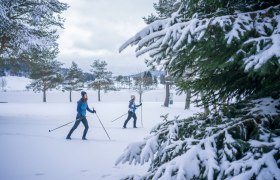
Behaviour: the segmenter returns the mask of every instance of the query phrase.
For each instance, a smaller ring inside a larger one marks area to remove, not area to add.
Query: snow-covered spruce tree
[[[56,42],[58,36],[56,32],[56,28],[63,28],[64,19],[59,15],[68,8],[67,4],[59,2],[58,0],[37,0],[39,1],[31,0],[0,0],[0,58],[3,59],[15,58],[19,59],[23,56],[26,57],[32,53],[32,49],[48,49],[59,46]]]
[[[192,72],[187,75],[192,79],[188,84],[182,82],[182,88],[191,88],[194,94],[203,93],[202,103],[206,106],[217,107],[208,116],[202,115],[180,120],[177,119],[160,124],[152,130],[151,136],[140,142],[129,145],[121,157],[117,160],[117,164],[126,162],[140,164],[150,161],[150,167],[147,173],[141,176],[135,175],[129,176],[124,179],[280,179],[280,88],[280,1],[236,0],[215,0],[211,1],[203,0],[178,0],[174,5],[174,11],[170,15],[163,10],[159,16],[150,21],[148,26],[127,41],[120,49],[120,52],[129,45],[136,45],[136,56],[149,52],[150,58],[147,65],[164,67],[173,78],[181,78],[187,69],[191,68]]]
[[[148,72],[144,72],[143,78],[143,82],[145,87],[150,88],[153,86],[153,79],[152,75],[150,71],[146,71]]]
[[[197,94],[203,88],[205,96],[214,102],[219,101],[225,101],[225,98],[242,97],[249,95],[257,90],[261,93],[265,93],[270,92],[262,88],[266,86],[270,89],[278,90],[280,85],[269,83],[279,76],[273,72],[279,72],[279,59],[280,54],[279,47],[279,2],[274,1],[270,2],[256,1],[226,1],[222,2],[218,1],[177,1],[180,5],[177,11],[174,12],[171,17],[155,21],[127,41],[120,49],[120,52],[129,45],[137,45],[136,54],[138,56],[149,51],[152,58],[147,65],[160,65],[164,67],[168,70],[170,75],[181,77],[186,68],[193,68],[193,72],[190,76],[199,78],[195,79],[191,87]]]
[[[33,79],[32,83],[25,88],[30,89],[31,89],[36,92],[43,92],[43,102],[46,102],[46,91],[57,87],[62,83],[63,79],[61,74],[60,73],[60,68],[62,64],[54,59],[56,56],[58,52],[57,48],[56,50],[51,51],[37,52],[33,52],[32,59],[34,59],[32,63],[32,71],[30,77],[32,79]]]
[[[175,0],[159,0],[158,3],[154,3],[154,8],[157,14],[157,15],[152,14],[147,17],[145,17],[143,18],[146,23],[148,24],[155,21],[156,20],[168,17],[170,17],[176,8],[178,8],[173,4],[177,1]]]
[[[84,84],[83,72],[82,71],[75,62],[72,62],[72,64],[65,78],[64,79],[63,86],[63,90],[69,91],[70,95],[69,93],[70,102],[72,102],[72,91],[79,91],[83,88]]]
[[[280,101],[267,98],[256,100],[245,105],[232,106],[233,117],[229,118],[221,113],[207,118],[203,115],[180,120],[177,119],[160,124],[152,129],[151,135],[141,142],[132,143],[124,151],[115,164],[128,162],[131,164],[142,164],[150,161],[151,163],[148,172],[142,176],[133,174],[123,179],[135,179],[139,180],[150,179],[154,179],[167,180],[172,179],[176,180],[195,179],[243,179],[280,179],[280,136]]]
[[[107,70],[106,65],[107,67],[107,63],[105,61],[95,60],[91,66],[91,68],[90,70],[93,74],[95,78],[93,82],[89,83],[89,87],[94,89],[98,91],[98,101],[101,101],[100,93],[101,89],[108,90],[108,89],[112,89],[113,83],[112,72],[108,71]]]
[[[143,102],[142,101],[142,96],[144,92],[150,90],[153,84],[152,80],[152,76],[150,72],[148,71],[149,72],[138,73],[140,74],[135,77],[134,78],[134,83],[133,88],[139,95],[139,103]]]

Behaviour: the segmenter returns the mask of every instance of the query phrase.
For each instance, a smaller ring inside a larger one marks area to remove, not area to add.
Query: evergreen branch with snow
[[[160,10],[158,18],[154,18],[147,26],[125,42],[119,49],[120,52],[129,46],[136,46],[136,57],[149,52],[150,57],[147,61],[147,65],[153,67],[164,68],[173,79],[181,79],[179,86],[180,91],[190,91],[194,96],[203,94],[199,100],[206,109],[211,104],[216,107],[223,106],[227,106],[232,99],[239,101],[249,98],[253,99],[271,96],[271,94],[279,94],[280,83],[271,83],[279,81],[280,63],[280,45],[279,41],[280,29],[280,23],[279,19],[280,11],[280,2],[270,1],[234,1],[230,0],[222,1],[187,0],[187,1],[180,0],[176,1],[173,8],[167,8],[166,5],[170,3],[174,3],[173,0],[161,1],[156,5],[156,9]]]
[[[271,179],[280,179],[279,163],[280,151],[280,140],[279,136],[280,124],[280,100],[274,100],[270,98],[263,98],[246,104],[246,108],[238,109],[241,105],[236,104],[235,116],[231,118],[221,114],[213,114],[205,119],[203,116],[198,116],[187,119],[166,122],[155,127],[152,131],[150,136],[142,142],[131,144],[116,162],[116,164],[128,162],[130,163],[134,160],[135,164],[142,164],[149,161],[151,162],[149,170],[147,174],[141,176],[137,175],[130,175],[124,179],[249,179],[253,178],[260,179],[266,178]]]
[[[280,53],[275,49],[280,49],[279,39],[280,31],[280,5],[276,5],[262,10],[241,13],[236,11],[233,15],[228,15],[209,17],[200,16],[195,13],[191,19],[182,19],[182,8],[172,14],[172,16],[166,19],[158,20],[154,21],[127,41],[120,47],[119,52],[123,51],[128,45],[137,46],[136,52],[136,56],[139,56],[150,51],[150,56],[154,58],[147,64],[161,63],[171,54],[175,55],[179,52],[184,50],[186,46],[193,45],[198,42],[203,41],[207,41],[209,37],[208,31],[214,27],[221,29],[224,33],[225,47],[240,41],[241,43],[241,49],[232,54],[236,54],[240,53],[245,56],[244,61],[247,70],[251,68],[258,69],[274,57],[280,59]],[[248,49],[249,44],[256,44],[259,46],[252,52],[251,48]],[[233,56],[226,60],[231,60],[235,59]],[[258,38],[258,36],[265,36],[262,38]],[[165,60],[163,64],[167,64]],[[210,35],[215,36],[215,33]]]
[[[280,1],[255,1],[227,0],[223,1],[215,0],[211,1],[199,0],[167,0],[154,4],[159,16],[152,16],[144,20],[150,24],[126,41],[120,48],[120,52],[130,45],[136,47],[136,57],[149,52],[150,58],[146,63],[150,66],[164,67],[172,78],[181,80],[179,85],[181,91],[190,90],[194,96],[200,96],[199,103],[204,106],[205,113],[200,116],[193,117],[188,119],[167,121],[155,127],[150,136],[142,143],[129,148],[138,149],[137,153],[130,154],[125,152],[116,163],[124,162],[128,159],[135,159],[136,164],[146,161],[151,161],[150,168],[146,174],[141,176],[129,176],[125,179],[261,179],[265,178],[272,179],[280,179],[279,141],[280,117],[279,107],[280,89],[279,79],[280,65],[280,45],[279,41],[280,29]],[[168,4],[173,4],[173,8],[169,8]],[[210,105],[213,111],[209,113]]]
[[[27,58],[26,56],[32,54],[34,49],[42,51],[47,50],[54,49],[58,47],[58,43],[56,41],[58,37],[57,30],[56,28],[63,28],[64,19],[59,15],[68,8],[68,5],[57,0],[42,0],[38,1],[28,0],[0,0],[0,19],[1,23],[0,28],[0,57],[9,59],[10,58],[19,58],[23,56]]]

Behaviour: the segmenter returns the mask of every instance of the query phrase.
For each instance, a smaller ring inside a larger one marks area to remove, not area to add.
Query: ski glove
[[[93,113],[96,113],[96,110],[93,109]]]

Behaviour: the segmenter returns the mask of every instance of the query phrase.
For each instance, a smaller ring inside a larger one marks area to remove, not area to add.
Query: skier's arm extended
[[[138,104],[140,105],[136,105],[136,107],[142,106],[142,103]]]
[[[93,109],[92,111],[88,106],[87,104],[87,110],[92,113],[96,113],[96,110]]]

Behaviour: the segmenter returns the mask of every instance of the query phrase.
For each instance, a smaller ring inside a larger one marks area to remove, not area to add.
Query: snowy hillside
[[[30,84],[31,82],[31,80],[27,78],[23,77],[11,76],[3,76],[5,77],[1,77],[6,81],[6,87],[5,85],[4,90],[9,91],[25,91],[26,89],[26,85]]]

